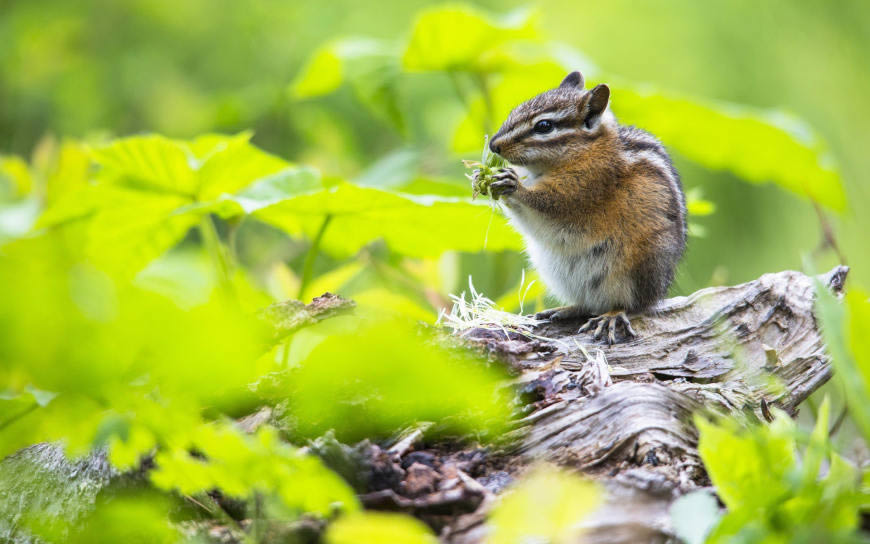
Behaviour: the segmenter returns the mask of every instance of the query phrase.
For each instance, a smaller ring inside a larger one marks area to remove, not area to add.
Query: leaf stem
[[[247,215],[241,215],[243,216],[232,219],[229,223],[229,228],[227,238],[227,248],[231,266],[234,270],[239,265],[238,243],[238,232],[240,229],[241,225],[247,217]]]
[[[470,104],[468,99],[463,89],[459,82],[458,72],[450,69],[447,73],[451,83],[454,91],[459,100],[470,115]]]
[[[822,241],[816,252],[818,253],[828,249],[832,249],[839,260],[839,264],[846,264],[846,259],[839,246],[834,228],[826,216],[822,208],[814,198],[809,197],[819,221],[822,232]]]
[[[312,279],[313,269],[322,239],[332,219],[332,214],[327,214],[324,218],[315,236],[311,241],[311,245],[306,255],[303,265],[302,275],[297,298],[301,300],[308,285]]]
[[[488,80],[486,74],[482,72],[475,72],[476,81],[482,95],[484,104],[485,111],[484,126],[483,126],[485,134],[490,134],[493,127],[494,117],[494,107]]]
[[[39,402],[35,402],[23,410],[0,423],[0,430],[4,429],[9,426],[21,419],[35,410],[39,407]]]
[[[206,214],[201,220],[199,228],[204,244],[210,255],[218,276],[218,280],[221,286],[229,292],[231,292],[231,268],[227,251],[221,241],[212,218],[210,214]]]

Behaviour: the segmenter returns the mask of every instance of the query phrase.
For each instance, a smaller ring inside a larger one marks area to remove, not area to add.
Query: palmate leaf
[[[217,299],[183,309],[164,297],[140,289],[126,288],[94,269],[80,265],[70,266],[47,250],[47,241],[33,238],[3,249],[6,253],[0,272],[0,283],[6,287],[6,295],[0,299],[0,318],[6,333],[0,336],[0,379],[11,392],[29,392],[32,400],[23,394],[3,403],[7,412],[0,417],[0,458],[25,445],[39,442],[63,440],[71,454],[76,455],[92,444],[98,434],[106,438],[112,433],[97,433],[109,413],[124,414],[161,436],[177,422],[179,428],[190,428],[189,421],[178,422],[180,415],[198,417],[200,406],[232,410],[246,395],[243,388],[260,374],[256,366],[239,362],[255,360],[262,350],[264,336],[258,321]],[[159,404],[149,395],[159,389]],[[39,390],[19,385],[32,384]]]
[[[253,436],[247,436],[230,423],[201,424],[197,429],[177,437],[170,449],[159,452],[155,458],[156,468],[150,475],[151,481],[159,488],[191,495],[217,489],[230,496],[238,498],[251,498],[256,492],[274,494],[290,511],[312,513],[325,517],[331,515],[338,508],[351,513],[360,508],[353,490],[337,475],[326,468],[318,458],[303,454],[280,440],[274,430],[264,427]],[[189,453],[193,448],[202,455],[193,456]]]
[[[232,201],[240,207],[240,211],[236,212],[237,215],[243,213],[249,214],[260,209],[297,196],[317,191],[323,187],[319,171],[313,168],[305,166],[291,166],[269,175],[265,176],[232,195],[222,194],[216,201]]]
[[[194,170],[195,159],[189,149],[184,144],[159,135],[147,135],[117,140],[106,146],[92,150],[92,157],[106,172],[115,175],[117,179],[132,187],[159,192],[166,192],[194,197],[199,184]]]
[[[314,193],[295,197],[257,211],[252,215],[260,220],[278,227],[292,235],[304,234],[312,238],[328,215],[332,220],[320,246],[336,256],[348,256],[373,240],[384,239],[391,249],[410,257],[437,256],[448,250],[479,251],[485,248],[493,251],[522,249],[520,237],[501,217],[485,204],[472,203],[469,199],[392,193],[369,187],[362,187],[340,182],[337,186]]]
[[[157,135],[137,136],[118,140],[92,151],[93,158],[102,168],[99,182],[118,184],[140,190],[160,193],[165,192],[188,197],[193,201],[207,201],[225,193],[234,193],[259,179],[276,173],[290,166],[289,162],[260,150],[249,142],[250,132],[235,136],[205,135],[191,142],[176,141]]]
[[[777,112],[745,106],[678,96],[651,89],[635,87],[607,77],[595,78],[610,83],[612,91],[612,109],[622,123],[631,124],[650,131],[662,140],[667,147],[708,168],[729,170],[742,179],[755,183],[773,182],[782,188],[800,196],[812,199],[829,208],[839,211],[844,209],[846,201],[842,182],[818,136],[805,123]],[[518,71],[508,70],[491,90],[494,112],[496,119],[504,119],[513,107],[539,93],[558,84],[567,71],[556,62],[543,62]],[[482,100],[476,100],[457,127],[452,144],[454,150],[463,153],[477,152],[485,113]]]
[[[122,275],[132,275],[177,244],[205,213],[216,213],[225,218],[244,214],[293,195],[320,187],[319,174],[313,170],[297,167],[250,144],[250,133],[234,136],[206,135],[190,142],[178,141],[155,135],[140,136],[122,139],[92,150],[92,157],[101,168],[92,183],[74,183],[75,187],[58,193],[40,217],[36,228],[57,227],[79,219],[87,221],[87,238],[83,253],[101,268]],[[81,161],[68,160],[71,177],[80,178]],[[55,177],[64,180],[64,172],[58,172]]]
[[[248,142],[249,135],[245,134],[240,137],[218,142],[207,155],[198,171],[199,181],[197,200],[206,201],[215,199],[224,194],[232,194],[247,187],[254,182],[280,173],[291,166],[287,161],[263,151]],[[195,146],[197,141],[190,145]]]
[[[176,210],[188,202],[187,198],[170,194],[158,194],[120,189],[102,191],[99,207],[89,220],[85,256],[100,269],[121,276],[132,276],[179,242],[199,221],[200,216],[192,213],[176,214]]]

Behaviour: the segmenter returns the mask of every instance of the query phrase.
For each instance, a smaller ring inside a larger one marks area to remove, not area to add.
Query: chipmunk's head
[[[569,74],[557,88],[545,92],[517,106],[490,141],[490,149],[512,163],[540,169],[556,162],[578,150],[591,144],[615,125],[615,119],[607,108],[610,95],[609,86],[601,84],[590,90],[584,89],[584,77],[576,71]]]

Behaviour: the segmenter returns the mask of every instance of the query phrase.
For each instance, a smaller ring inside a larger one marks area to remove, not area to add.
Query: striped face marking
[[[612,118],[605,112],[609,90],[598,92],[598,88],[588,91],[579,86],[567,85],[543,93],[516,107],[510,114],[500,129],[491,140],[493,146],[510,162],[527,165],[544,164],[563,155],[569,146],[576,146],[595,138],[599,131],[602,118]]]

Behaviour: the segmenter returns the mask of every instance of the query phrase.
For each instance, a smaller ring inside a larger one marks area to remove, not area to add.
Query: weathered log
[[[650,315],[635,317],[632,322],[639,337],[627,344],[589,345],[589,336],[577,334],[578,323],[548,323],[535,328],[524,349],[522,336],[486,329],[471,329],[462,336],[486,347],[519,370],[519,386],[534,397],[534,410],[521,421],[513,468],[518,473],[524,464],[544,459],[581,471],[602,482],[609,492],[609,502],[587,520],[587,542],[660,542],[673,538],[668,512],[671,502],[686,492],[710,485],[698,454],[692,414],[700,409],[722,412],[753,412],[762,420],[772,405],[794,414],[799,404],[831,377],[831,368],[813,312],[815,285],[811,277],[791,271],[771,274],[738,286],[706,288],[689,296],[664,300]],[[480,509],[457,520],[441,534],[445,543],[468,544],[484,541],[486,511],[494,501],[485,499]],[[848,268],[838,267],[819,279],[837,294],[842,290]],[[609,376],[601,376],[601,368],[609,369]]]

